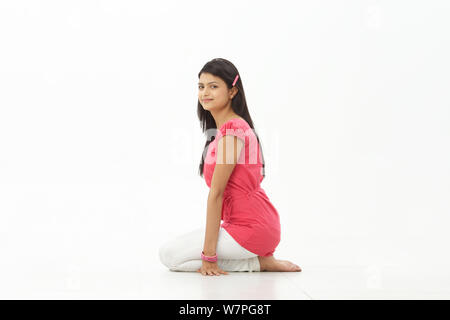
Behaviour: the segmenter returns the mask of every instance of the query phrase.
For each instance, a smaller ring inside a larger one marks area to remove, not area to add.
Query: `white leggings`
[[[205,227],[202,227],[185,234],[179,236],[163,244],[159,250],[159,256],[162,263],[172,271],[180,271],[195,272],[202,267],[201,253],[203,249],[205,237]],[[256,271],[260,271],[260,267],[258,255],[249,251],[241,246],[224,228],[220,227],[216,249],[218,259],[217,264],[222,270],[231,272],[238,271],[246,271],[251,272]]]

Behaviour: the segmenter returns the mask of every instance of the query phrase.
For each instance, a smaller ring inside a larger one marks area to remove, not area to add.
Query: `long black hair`
[[[198,74],[199,80],[202,73],[209,73],[222,79],[227,85],[230,90],[232,87],[232,82],[239,73],[239,77],[235,85],[238,89],[237,94],[232,98],[231,107],[235,113],[245,119],[255,134],[260,148],[262,160],[262,175],[264,180],[265,174],[265,163],[259,138],[254,128],[253,122],[249,113],[246,101],[242,80],[242,78],[234,64],[227,60],[220,58],[215,58],[205,64]],[[215,121],[209,110],[204,109],[199,100],[198,102],[197,113],[203,133],[212,131],[208,129],[216,128],[217,129]],[[209,144],[216,138],[212,135],[207,137],[207,140],[204,147],[199,168],[199,173],[202,178],[203,176],[204,159],[205,159]]]

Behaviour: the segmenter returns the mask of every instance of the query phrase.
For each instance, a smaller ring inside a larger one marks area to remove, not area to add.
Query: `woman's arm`
[[[243,141],[235,136],[230,135],[226,135],[218,141],[217,154],[217,159],[211,182],[211,188],[208,196],[207,207],[207,217],[204,247],[204,254],[212,256],[216,254],[216,249],[221,218],[222,208],[223,194],[229,179],[235,167],[240,154],[244,145]]]
[[[204,254],[208,256],[212,256],[216,254],[216,248],[218,239],[218,235],[220,227],[221,215],[223,195],[216,193],[212,193],[211,190],[208,196],[207,205],[207,211],[206,226],[204,246]]]

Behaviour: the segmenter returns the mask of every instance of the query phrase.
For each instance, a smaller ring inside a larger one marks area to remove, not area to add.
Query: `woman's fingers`
[[[221,274],[228,275],[228,272],[225,271],[221,269],[215,270],[208,270],[198,269],[197,272],[201,273],[203,275],[207,275],[216,276],[214,275],[220,276]]]

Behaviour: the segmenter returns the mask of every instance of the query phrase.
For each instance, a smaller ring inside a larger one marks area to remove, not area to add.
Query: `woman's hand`
[[[223,274],[228,275],[228,273],[224,271],[219,268],[217,262],[211,262],[203,260],[202,261],[202,267],[196,271],[199,272],[203,275],[218,275]]]

